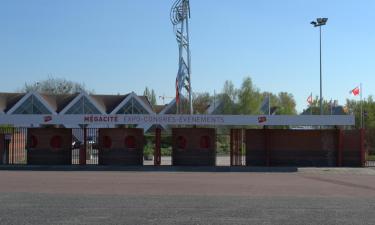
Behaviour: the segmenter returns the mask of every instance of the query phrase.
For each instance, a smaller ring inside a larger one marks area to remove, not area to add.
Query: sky
[[[375,0],[335,0],[319,1],[295,0],[190,0],[191,10],[190,30],[192,62],[192,87],[194,92],[221,92],[225,80],[231,80],[238,89],[244,78],[250,76],[255,86],[261,90],[276,93],[283,91],[290,92],[297,102],[297,109],[300,113],[307,105],[306,99],[312,92],[314,96],[319,96],[319,29],[312,26],[310,22],[319,17],[328,17],[327,25],[322,28],[323,98],[336,100],[345,105],[345,99],[359,99],[350,95],[348,91],[363,83],[363,97],[375,94]],[[175,80],[178,67],[178,47],[169,17],[170,8],[175,0],[0,0],[0,92],[14,92],[23,87],[25,83],[32,83],[52,77],[63,78],[85,84],[86,88],[93,90],[98,94],[125,94],[133,91],[138,94],[142,94],[146,86],[154,90],[158,96],[164,95],[170,97],[175,96]]]

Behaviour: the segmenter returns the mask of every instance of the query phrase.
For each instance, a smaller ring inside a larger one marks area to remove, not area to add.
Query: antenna
[[[190,7],[189,0],[176,0],[172,6],[170,13],[170,20],[173,25],[176,38],[179,48],[179,67],[176,80],[176,99],[177,109],[179,106],[179,97],[184,89],[186,91],[188,95],[189,101],[190,114],[193,114],[192,96],[191,75],[191,61],[189,37],[189,29]]]

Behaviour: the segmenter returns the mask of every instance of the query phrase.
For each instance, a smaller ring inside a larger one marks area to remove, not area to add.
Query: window
[[[117,114],[148,114],[148,111],[145,109],[143,107],[138,101],[133,98],[131,98],[124,106],[117,111]]]
[[[67,110],[65,114],[103,114],[84,96],[82,96],[76,103]]]
[[[12,113],[15,114],[51,114],[51,111],[46,108],[40,100],[33,95],[31,95]]]

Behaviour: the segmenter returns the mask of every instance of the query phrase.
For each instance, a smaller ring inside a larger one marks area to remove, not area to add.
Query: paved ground
[[[165,172],[113,172],[75,171],[71,172],[37,171],[0,171],[0,224],[148,224],[375,224],[375,169],[363,169],[305,168],[293,173],[251,173]]]
[[[229,166],[230,164],[230,156],[217,156],[216,159],[216,165],[219,166]],[[165,156],[161,157],[161,165],[169,165],[173,164],[170,162],[172,161],[170,156]],[[145,160],[144,163],[144,165],[153,165],[154,161],[152,160]]]

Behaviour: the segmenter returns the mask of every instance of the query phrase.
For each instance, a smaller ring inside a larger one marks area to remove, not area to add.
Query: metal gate
[[[244,164],[244,144],[243,133],[243,129],[231,129],[230,132],[230,165],[233,166],[243,166]]]

